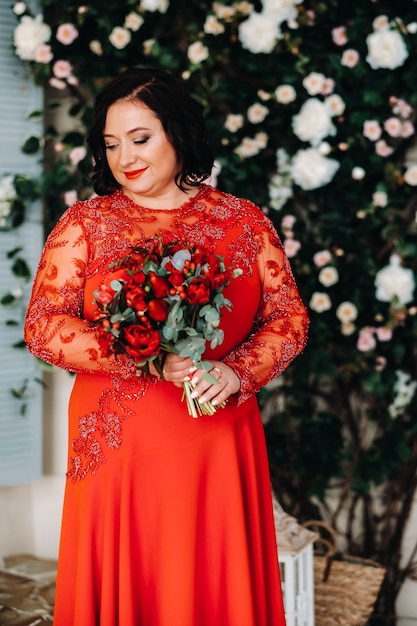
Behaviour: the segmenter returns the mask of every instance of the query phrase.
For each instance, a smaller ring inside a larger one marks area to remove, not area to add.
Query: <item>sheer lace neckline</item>
[[[150,213],[165,214],[169,215],[176,214],[187,214],[195,212],[201,212],[202,208],[203,208],[202,201],[208,199],[213,188],[205,183],[200,184],[198,192],[195,196],[188,198],[180,205],[171,209],[159,209],[146,207],[136,203],[121,190],[117,190],[113,193],[117,198],[123,201],[123,203],[133,211],[143,213],[143,212]]]

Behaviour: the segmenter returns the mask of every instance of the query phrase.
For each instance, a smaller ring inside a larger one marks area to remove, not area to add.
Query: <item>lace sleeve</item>
[[[261,300],[254,322],[253,331],[246,341],[236,348],[222,360],[234,369],[241,381],[241,388],[236,397],[237,404],[241,404],[262,387],[282,372],[303,349],[306,342],[309,323],[306,308],[302,302],[287,258],[282,245],[277,236],[272,237],[270,232],[263,235],[263,244],[258,259],[258,264],[262,289]]]
[[[96,328],[83,318],[83,308],[85,276],[85,270],[88,261],[89,245],[80,221],[70,209],[61,219],[46,241],[33,286],[25,321],[25,340],[29,349],[35,356],[44,361],[73,372],[85,372],[100,371],[117,374],[125,378],[134,375],[134,367],[127,358],[102,357]]]

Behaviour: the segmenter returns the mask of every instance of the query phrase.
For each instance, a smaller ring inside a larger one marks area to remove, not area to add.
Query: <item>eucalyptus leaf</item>
[[[110,285],[111,289],[117,293],[121,291],[123,287],[123,284],[118,280],[114,279],[110,281]]]
[[[164,338],[169,342],[172,342],[170,341],[176,342],[178,338],[179,334],[178,329],[174,327],[172,327],[164,326],[162,332]]]
[[[220,314],[218,310],[213,307],[212,307],[204,313],[204,317],[207,323],[214,327],[219,325],[220,321]],[[201,311],[200,314],[201,316]]]
[[[224,342],[224,331],[221,329],[216,329],[211,340],[210,345],[211,349],[214,349]]]
[[[210,304],[206,304],[200,309],[199,314],[202,317],[204,317],[208,311],[209,312],[212,308],[212,305]]]
[[[181,356],[185,357],[189,357],[192,361],[199,361],[205,349],[206,341],[200,335],[195,337],[188,337],[177,342],[174,347],[174,351]]]
[[[177,251],[172,257],[172,261],[174,268],[180,271],[182,271],[186,260],[191,260],[191,254],[189,250],[184,249]]]
[[[188,326],[183,329],[187,334],[189,336],[197,336],[198,334],[197,330],[195,328],[191,327]]]

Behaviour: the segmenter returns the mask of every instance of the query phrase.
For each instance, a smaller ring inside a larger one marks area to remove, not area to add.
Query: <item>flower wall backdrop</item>
[[[386,615],[393,613],[396,594],[407,576],[416,577],[417,563],[401,561],[401,542],[417,485],[417,350],[417,306],[414,289],[417,275],[417,165],[412,158],[416,122],[417,0],[326,0],[277,0],[213,2],[206,0],[92,0],[88,3],[43,0],[44,15],[32,15],[24,1],[12,7],[17,19],[14,48],[37,82],[47,88],[47,113],[44,137],[31,137],[22,148],[45,155],[45,174],[41,182],[50,228],[69,204],[92,193],[87,176],[92,164],[84,143],[94,94],[112,77],[130,65],[161,66],[181,76],[205,109],[216,163],[211,182],[223,189],[249,198],[262,207],[277,226],[311,316],[310,338],[306,351],[283,376],[261,394],[275,488],[283,505],[300,518],[323,516],[339,530],[348,551],[378,559],[390,567],[378,609]],[[71,121],[64,132],[53,124],[55,108],[65,106]]]

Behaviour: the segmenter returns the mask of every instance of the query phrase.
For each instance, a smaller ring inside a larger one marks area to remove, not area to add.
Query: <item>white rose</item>
[[[285,238],[283,242],[284,249],[287,257],[289,258],[293,258],[298,252],[301,247],[301,243],[299,241],[295,240],[292,238]]]
[[[376,345],[376,341],[374,335],[374,331],[373,327],[365,327],[359,331],[359,334],[356,346],[359,351],[364,352],[368,352],[375,349]]]
[[[270,200],[269,204],[273,209],[277,210],[281,210],[288,200],[290,198],[293,196],[293,189],[287,176],[276,173],[271,178],[268,187],[269,194]]]
[[[224,25],[220,23],[216,17],[212,15],[206,16],[206,19],[203,28],[205,33],[213,35],[217,35],[222,34],[225,30]]]
[[[372,33],[367,37],[366,41],[368,49],[368,55],[366,59],[372,69],[386,68],[387,69],[394,69],[402,65],[410,54],[401,35],[398,31],[384,30],[379,30]]]
[[[339,279],[339,275],[337,269],[332,266],[328,266],[320,270],[318,277],[319,282],[325,287],[329,287],[337,283]]]
[[[302,141],[310,142],[313,146],[317,146],[321,141],[325,137],[336,134],[336,129],[332,122],[329,112],[325,104],[316,98],[309,98],[302,106],[298,114],[293,117],[292,126],[294,134]]]
[[[203,45],[202,41],[196,41],[188,47],[187,55],[190,62],[194,64],[198,64],[207,59],[209,55],[209,51],[207,47]]]
[[[357,319],[358,313],[357,307],[350,301],[344,301],[337,307],[336,312],[336,316],[344,325]]]
[[[278,148],[276,152],[276,161],[278,168],[282,171],[284,171],[289,172],[290,164],[290,156],[287,151],[281,148]]]
[[[144,21],[143,17],[133,11],[134,12],[131,12],[126,16],[124,24],[124,28],[126,28],[130,30],[135,32],[139,30],[142,25],[143,25]]]
[[[274,93],[276,98],[279,103],[284,104],[288,104],[292,102],[296,99],[296,91],[292,85],[281,85],[276,88]]]
[[[291,174],[294,181],[298,186],[305,190],[310,190],[319,188],[329,183],[333,178],[340,165],[336,160],[325,157],[315,148],[311,148],[304,150],[299,150],[293,157],[291,168]]]
[[[124,28],[117,26],[113,28],[113,29],[109,36],[109,40],[112,45],[117,49],[122,49],[126,47],[131,40],[131,32]]]
[[[288,231],[292,231],[293,228],[297,220],[297,219],[294,215],[290,214],[287,214],[282,217],[281,224],[281,228],[284,230]]]
[[[149,56],[152,52],[153,48],[155,44],[155,39],[151,38],[153,39],[148,39],[143,42],[143,51],[146,56]]]
[[[331,153],[331,147],[329,143],[327,142],[321,142],[317,147],[317,148],[321,155],[326,156]]]
[[[259,103],[255,103],[248,108],[247,114],[249,122],[253,124],[257,124],[263,122],[265,118],[269,113],[269,109],[263,105]]]
[[[285,21],[290,22],[296,19],[297,15],[297,11],[295,6],[303,2],[303,0],[262,0],[263,9],[266,14],[270,15],[272,19],[276,20],[279,24]]]
[[[51,34],[51,30],[49,26],[42,21],[42,16],[38,14],[35,18],[25,15],[21,19],[20,23],[16,28],[14,32],[14,44],[16,48],[16,54],[20,59],[30,61],[34,60],[36,52],[39,46],[49,41]]]
[[[239,25],[238,32],[238,36],[243,48],[247,49],[253,53],[271,53],[275,46],[277,39],[281,37],[281,32],[275,23],[266,15],[254,12],[244,21]]]
[[[375,278],[376,294],[376,298],[381,301],[402,305],[406,304],[412,300],[415,287],[414,275],[412,269],[403,268],[400,264],[400,259],[398,255],[393,254],[388,265],[383,268],[377,273]]]
[[[345,336],[349,336],[353,334],[355,332],[356,328],[355,324],[351,322],[345,322],[347,323],[342,322],[341,327],[341,333]]]
[[[374,20],[373,19],[372,26],[375,31],[382,30],[388,30],[389,28],[389,20],[387,16],[385,15],[379,15]]]
[[[259,148],[262,149],[266,148],[268,141],[268,137],[267,133],[263,132],[257,132],[254,139]]]
[[[27,5],[23,1],[19,1],[17,2],[16,2],[12,9],[14,13],[18,16],[23,15],[27,9]]]
[[[404,175],[404,180],[408,185],[413,186],[417,186],[417,164],[412,164],[414,165],[409,166],[405,172]]]
[[[391,417],[394,419],[404,412],[411,401],[417,388],[417,381],[412,380],[411,376],[407,373],[401,370],[397,370],[396,373],[397,379],[394,385],[394,392],[395,394],[393,403],[388,408]]]
[[[239,114],[228,114],[225,123],[225,128],[230,132],[234,133],[238,130],[243,126],[244,120],[243,115]]]
[[[325,101],[325,105],[331,116],[338,116],[343,114],[346,106],[344,100],[337,94],[333,94],[328,96]]]
[[[160,13],[164,13],[167,11],[169,4],[169,0],[141,0],[140,7],[145,10],[151,12],[159,11]]]
[[[379,207],[383,207],[387,206],[388,200],[388,198],[386,192],[382,191],[375,191],[372,196],[372,199],[374,206]],[[417,167],[416,169],[416,184],[417,182]]]
[[[327,293],[319,292],[314,292],[310,301],[309,306],[312,310],[318,313],[321,313],[330,309],[332,305],[330,298]]]
[[[234,17],[236,13],[236,7],[232,6],[227,6],[214,1],[213,5],[213,9],[219,19],[222,19],[227,21],[231,21]]]
[[[326,249],[319,251],[313,255],[313,260],[316,266],[318,267],[322,267],[324,266],[332,260],[332,255],[330,251]]]
[[[303,79],[302,83],[304,87],[310,96],[316,95],[321,93],[325,83],[326,77],[321,73],[316,72],[312,72]]]
[[[260,147],[259,143],[256,138],[244,137],[240,145],[235,148],[234,152],[242,158],[248,158],[254,156],[260,152]]]
[[[357,166],[352,169],[352,174],[351,172],[352,179],[360,181],[361,180],[365,177],[366,173],[364,169],[362,167],[358,166]]]
[[[90,50],[95,54],[99,56],[101,56],[103,54],[103,50],[101,42],[97,40],[92,40],[89,45]]]

